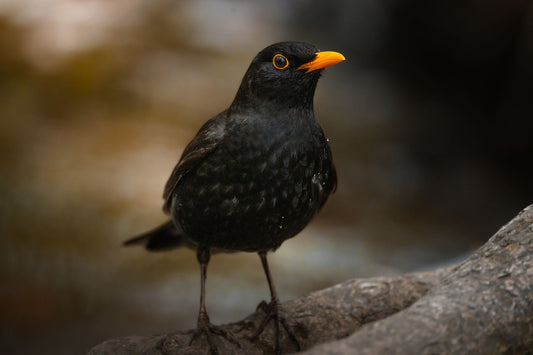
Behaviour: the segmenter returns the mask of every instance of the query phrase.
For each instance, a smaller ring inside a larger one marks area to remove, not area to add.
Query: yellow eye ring
[[[273,58],[272,62],[274,67],[279,70],[282,70],[288,68],[289,64],[289,62],[287,58],[281,54],[276,54]]]

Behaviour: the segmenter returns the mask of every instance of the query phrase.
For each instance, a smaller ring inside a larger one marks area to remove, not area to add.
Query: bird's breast
[[[193,239],[222,248],[253,251],[277,248],[282,241],[298,233],[310,220],[322,203],[323,195],[318,192],[329,172],[330,162],[326,161],[324,142],[320,131],[313,131],[312,127],[293,129],[269,126],[259,129],[243,126],[239,130],[226,132],[224,142],[192,172],[182,179],[174,195],[175,214],[183,228]]]

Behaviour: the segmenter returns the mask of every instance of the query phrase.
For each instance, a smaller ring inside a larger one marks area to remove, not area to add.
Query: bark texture
[[[440,354],[444,353],[463,354],[533,354],[533,205],[530,205],[495,234],[492,238],[465,261],[457,265],[426,272],[407,274],[395,277],[381,277],[351,280],[285,303],[284,310],[300,341],[305,354]],[[192,330],[153,336],[132,336],[108,340],[92,348],[87,354],[206,354],[209,350],[204,338],[199,338],[189,347]],[[269,354],[274,352],[274,324],[270,324],[256,342],[250,342],[250,338],[264,316],[264,312],[259,308],[255,313],[240,321],[222,326],[226,330],[231,332],[240,343],[239,347],[217,336],[217,346],[220,354]],[[284,352],[296,352],[296,347],[286,335],[282,338]]]

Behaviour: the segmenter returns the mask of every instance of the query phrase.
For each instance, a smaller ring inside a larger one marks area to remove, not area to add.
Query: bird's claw
[[[213,335],[219,336],[234,344],[240,348],[241,346],[231,333],[221,328],[210,323],[208,319],[198,322],[197,328],[194,332],[189,343],[190,347],[201,335],[205,335],[210,351],[211,355],[219,355],[218,349],[215,343]]]
[[[257,305],[256,310],[257,311],[262,310],[263,312],[268,314],[270,309],[269,306],[269,304],[265,301],[263,300]]]
[[[280,323],[287,333],[292,342],[296,345],[298,351],[300,351],[301,347],[297,337],[293,329],[288,322],[286,317],[282,309],[280,302],[276,300],[272,300],[268,305],[264,300],[257,306],[257,310],[262,309],[266,314],[261,323],[252,336],[251,341],[256,341],[259,336],[264,330],[266,326],[271,320],[275,320],[276,332],[276,354],[281,354],[281,330]]]

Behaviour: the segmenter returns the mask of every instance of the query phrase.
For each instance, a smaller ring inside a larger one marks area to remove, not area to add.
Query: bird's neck
[[[270,120],[274,120],[279,119],[284,120],[288,117],[298,118],[306,121],[315,119],[312,100],[310,103],[299,105],[287,105],[286,103],[267,100],[254,99],[243,102],[235,100],[229,108],[227,113],[229,114],[237,116],[262,118]]]
[[[316,87],[317,77],[310,84],[302,85],[282,85],[275,88],[268,88],[256,83],[253,79],[249,79],[247,74],[243,79],[238,91],[230,108],[231,111],[247,111],[251,112],[255,110],[264,111],[264,110],[281,112],[284,111],[296,109],[308,112],[313,112],[313,100]]]
[[[293,98],[292,100],[287,100],[287,96],[271,95],[273,96],[263,95],[260,97],[253,95],[247,90],[239,90],[234,100],[229,109],[230,112],[241,113],[273,114],[284,114],[288,112],[300,111],[301,112],[308,116],[313,116],[313,96]]]

